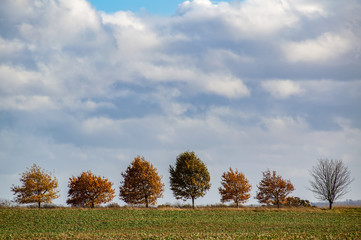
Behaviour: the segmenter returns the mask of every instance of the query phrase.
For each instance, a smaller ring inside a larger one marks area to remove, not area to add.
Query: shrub
[[[299,197],[287,197],[286,200],[286,204],[284,204],[290,207],[311,207],[311,205],[309,201],[307,200],[300,199]]]

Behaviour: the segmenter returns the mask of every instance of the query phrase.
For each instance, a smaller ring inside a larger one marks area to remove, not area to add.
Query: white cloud
[[[135,15],[130,12],[124,12],[120,11],[113,14],[111,14],[101,13],[102,22],[105,24],[110,24],[115,25],[122,28],[130,28],[135,29],[140,31],[145,30],[146,26],[142,22],[142,21],[135,16]]]
[[[298,23],[298,17],[293,13],[288,1],[273,1],[249,0],[244,2],[240,2],[235,11],[231,11],[231,13],[226,19],[229,24],[234,25],[236,29],[238,29],[247,34],[248,33],[256,35],[265,35],[272,34],[276,33],[282,29],[291,27]]]
[[[341,102],[357,102],[360,97],[361,87],[361,80],[349,81],[345,81],[329,80],[323,79],[321,80],[310,80],[298,81],[301,88],[305,90],[305,94],[307,101],[318,103],[323,102],[323,103],[327,102],[329,104],[341,104]],[[332,99],[335,99],[336,102],[333,102]]]
[[[328,14],[327,13],[324,7],[320,3],[313,1],[303,0],[299,0],[297,1],[292,1],[292,3],[291,3],[294,8],[303,15],[308,17],[309,18],[313,19],[321,17],[327,17]]]
[[[261,84],[262,88],[270,93],[273,97],[283,99],[287,98],[291,96],[295,96],[300,95],[304,93],[304,89],[296,82],[289,80],[266,80],[268,81],[263,81]]]
[[[156,33],[152,31],[144,20],[139,18],[133,14],[129,12],[120,12],[122,11],[111,14],[101,13],[101,20],[103,24],[111,28],[115,37],[117,41],[117,46],[120,54],[126,54],[128,58],[138,57],[139,55],[144,58],[144,51],[151,50],[154,48],[156,48],[162,44],[162,38],[158,37]]]
[[[299,42],[290,42],[285,44],[283,48],[284,54],[287,59],[292,62],[300,62],[321,63],[336,59],[352,50],[354,48],[353,39],[353,35],[349,33],[338,34],[336,33],[326,32],[319,36],[315,39],[309,39]]]
[[[22,67],[15,67],[7,65],[0,65],[0,91],[7,94],[30,94],[33,92],[51,94],[55,94],[60,91],[61,86],[59,86],[57,82],[51,75],[48,70],[45,66],[39,66],[38,71],[33,71],[27,70]]]
[[[212,80],[210,80],[205,83],[206,85],[206,89],[213,93],[230,98],[235,98],[248,97],[250,94],[250,92],[246,85],[239,79],[229,76],[224,76],[220,75],[222,76],[212,76]]]
[[[272,132],[276,134],[288,133],[302,131],[307,131],[309,127],[305,119],[299,117],[295,119],[291,117],[274,117],[270,118],[264,118],[262,121],[267,130]]]
[[[189,65],[185,65],[181,61],[178,66],[176,64],[168,66],[156,65],[145,63],[137,63],[135,67],[139,69],[140,74],[144,76],[147,80],[161,82],[181,82],[186,83],[193,92],[210,93],[229,98],[240,98],[250,96],[250,91],[242,80],[227,73],[214,72],[216,73],[205,73]]]
[[[53,1],[42,2],[24,1],[21,8],[14,11],[22,15],[20,24],[16,26],[22,38],[33,44],[37,47],[47,48],[58,49],[62,48],[64,45],[71,46],[77,45],[81,43],[85,46],[101,42],[97,41],[103,38],[98,17],[94,9],[92,9],[87,1],[83,0],[69,1],[65,0],[57,1]],[[18,15],[13,14],[16,20]],[[16,7],[14,4],[13,9]],[[95,31],[97,34],[93,34]]]
[[[225,32],[228,37],[232,36],[237,39],[242,38],[255,38],[276,33],[281,30],[289,28],[298,23],[299,18],[292,8],[288,1],[281,1],[273,0],[267,1],[255,0],[251,0],[229,3],[225,2],[213,3],[207,0],[200,1],[187,1],[179,6],[178,12],[185,22],[190,21],[198,21],[202,23],[204,21],[214,21],[216,29],[221,32]]]
[[[11,96],[13,97],[8,97],[0,98],[1,100],[0,106],[0,110],[22,110],[26,111],[43,110],[48,110],[55,109],[57,108],[55,103],[53,103],[51,99],[47,96]]]
[[[22,52],[20,51],[24,49],[24,45],[21,41],[17,40],[10,41],[2,38],[0,36],[0,54],[3,56],[10,57],[12,54]]]

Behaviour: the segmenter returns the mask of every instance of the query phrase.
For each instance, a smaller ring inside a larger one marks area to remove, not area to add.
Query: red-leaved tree
[[[67,204],[74,206],[81,207],[89,207],[94,208],[94,206],[100,204],[110,202],[115,196],[115,192],[112,188],[113,183],[108,180],[107,178],[94,175],[91,171],[86,171],[88,172],[83,172],[80,176],[76,177],[72,176],[69,180],[68,186],[69,188],[68,195]]]
[[[276,205],[278,209],[282,203],[283,205],[286,201],[286,199],[287,195],[293,191],[294,187],[290,181],[291,180],[285,180],[280,176],[276,174],[276,171],[270,172],[270,170],[266,170],[268,171],[263,172],[263,178],[260,183],[258,187],[259,190],[256,197],[260,203],[271,204]]]

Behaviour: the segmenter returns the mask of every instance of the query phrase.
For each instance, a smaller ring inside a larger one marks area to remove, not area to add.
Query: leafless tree
[[[348,192],[348,188],[349,184],[353,181],[351,178],[351,173],[348,169],[343,163],[342,160],[338,160],[320,159],[317,164],[310,172],[312,179],[310,182],[311,186],[310,190],[314,193],[317,198],[321,200],[327,200],[329,203],[329,209],[332,209],[332,205],[336,199],[344,195]]]

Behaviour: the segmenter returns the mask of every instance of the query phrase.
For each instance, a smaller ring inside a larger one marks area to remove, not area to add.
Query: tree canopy
[[[270,172],[270,170],[266,170],[268,171],[263,172],[263,178],[260,183],[258,187],[258,190],[256,198],[258,199],[260,203],[272,204],[277,206],[277,208],[279,208],[281,204],[285,204],[287,195],[293,191],[294,187],[290,181],[291,180],[285,180],[280,176],[276,174],[276,171]]]
[[[35,164],[27,170],[22,173],[20,180],[22,182],[22,186],[12,186],[10,190],[14,192],[16,202],[28,204],[29,203],[37,203],[39,208],[41,207],[41,203],[52,203],[52,200],[58,198],[59,191],[56,190],[58,186],[58,182],[56,178],[52,176],[52,174],[46,171]]]
[[[109,202],[115,197],[115,192],[112,188],[113,183],[108,180],[107,178],[94,175],[90,170],[86,172],[82,172],[80,176],[76,177],[72,176],[69,180],[68,186],[69,188],[68,195],[67,204],[74,206],[83,207],[89,207],[94,208],[94,206],[100,204]]]
[[[174,167],[170,165],[169,169],[170,175],[170,183],[173,194],[177,199],[184,199],[182,200],[192,199],[192,206],[194,209],[194,200],[205,195],[206,191],[210,190],[210,175],[206,166],[195,154],[194,152],[184,152],[177,156],[176,163]]]
[[[123,181],[121,181],[120,192],[120,199],[129,204],[145,204],[147,208],[150,204],[155,205],[158,198],[162,197],[162,194],[164,190],[164,185],[161,181],[161,178],[158,173],[156,168],[149,162],[144,159],[144,157],[138,157],[133,160],[124,173],[122,173]]]
[[[238,209],[239,205],[240,204],[244,203],[250,198],[250,194],[249,193],[252,187],[247,178],[245,178],[244,174],[240,172],[238,172],[237,168],[234,172],[232,168],[230,168],[229,171],[223,173],[221,181],[222,187],[219,188],[219,192],[221,195],[221,202],[234,201],[234,202]]]
[[[317,165],[312,168],[311,173],[312,179],[310,182],[311,186],[310,190],[314,193],[317,198],[321,200],[327,200],[329,203],[329,209],[332,209],[332,205],[335,200],[347,193],[349,184],[352,183],[351,174],[347,167],[343,164],[342,160],[338,160],[320,159]]]

